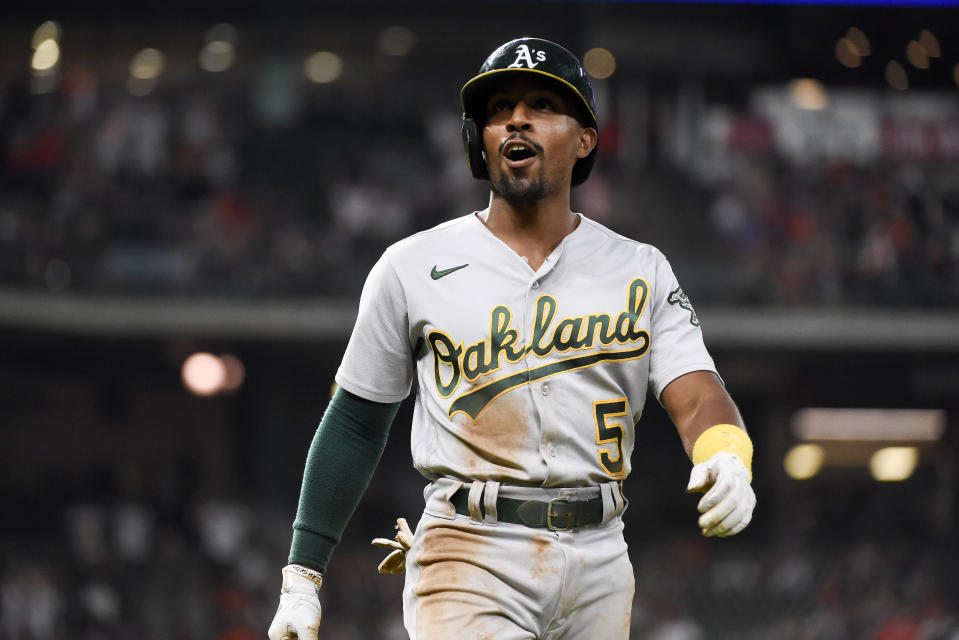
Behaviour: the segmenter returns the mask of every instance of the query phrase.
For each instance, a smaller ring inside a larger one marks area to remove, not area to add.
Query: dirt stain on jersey
[[[531,449],[531,443],[537,441],[538,435],[532,429],[527,400],[528,392],[524,387],[507,393],[494,400],[480,415],[475,422],[463,416],[458,421],[462,429],[462,438],[476,456],[468,458],[466,464],[471,470],[488,469],[488,465],[529,473],[531,461],[518,454]],[[539,460],[532,460],[533,465]]]

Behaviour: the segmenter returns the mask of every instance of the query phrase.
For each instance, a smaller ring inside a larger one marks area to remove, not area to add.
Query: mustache
[[[502,143],[498,149],[500,154],[502,155],[504,148],[510,143],[516,140],[521,140],[534,149],[538,154],[542,155],[544,152],[544,148],[540,145],[518,133],[511,136]]]

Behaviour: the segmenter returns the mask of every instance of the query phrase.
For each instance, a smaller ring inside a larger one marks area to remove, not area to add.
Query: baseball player
[[[319,592],[330,555],[372,476],[400,402],[418,380],[411,439],[413,465],[426,477],[425,508],[414,533],[401,519],[396,541],[378,541],[394,549],[380,571],[405,572],[404,623],[412,640],[494,640],[627,639],[635,580],[623,536],[623,481],[630,473],[630,457],[648,386],[667,410],[693,463],[687,490],[701,492],[699,525],[706,536],[731,536],[748,525],[756,499],[751,488],[752,443],[704,345],[699,321],[665,257],[654,247],[622,237],[570,208],[570,188],[587,180],[597,152],[597,111],[591,86],[577,58],[561,46],[543,39],[521,38],[498,47],[462,89],[463,137],[472,175],[491,182],[490,206],[414,235],[388,248],[370,272],[360,299],[358,317],[336,378],[339,387],[322,419],[307,458],[288,566],[284,568],[279,608],[269,630],[269,639],[316,639],[320,620]]]

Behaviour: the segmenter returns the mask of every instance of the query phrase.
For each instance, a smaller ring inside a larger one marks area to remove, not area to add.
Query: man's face
[[[487,102],[483,141],[493,192],[509,201],[534,203],[561,189],[570,189],[572,168],[577,160],[589,154],[596,142],[596,129],[583,127],[575,117],[576,112],[569,98],[553,89],[552,83],[534,77],[509,79],[494,91]]]

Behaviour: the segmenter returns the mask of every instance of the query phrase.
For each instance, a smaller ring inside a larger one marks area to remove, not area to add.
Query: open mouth
[[[523,142],[514,141],[506,144],[502,154],[510,164],[516,166],[524,164],[536,157],[537,154],[535,150],[527,144]]]

